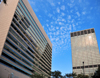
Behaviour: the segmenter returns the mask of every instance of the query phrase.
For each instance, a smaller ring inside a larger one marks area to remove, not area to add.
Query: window
[[[94,65],[94,67],[97,67],[97,65]]]
[[[77,32],[78,35],[80,35],[80,32]]]
[[[81,31],[81,35],[83,35],[83,31]]]
[[[73,33],[71,33],[71,37],[73,37]]]
[[[75,31],[74,36],[76,36],[76,32]]]
[[[91,29],[91,32],[94,33],[94,29]]]
[[[90,30],[88,30],[88,35],[90,32]]]
[[[73,69],[76,69],[76,67],[73,67]]]
[[[80,67],[83,68],[83,66]]]
[[[89,68],[92,68],[94,66],[90,65]]]
[[[80,67],[77,67],[77,69],[80,69]]]
[[[85,29],[84,34],[87,34],[87,31]]]
[[[85,68],[88,68],[88,66],[85,66]]]

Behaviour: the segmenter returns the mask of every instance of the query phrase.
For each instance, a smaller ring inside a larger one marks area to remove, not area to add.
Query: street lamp
[[[83,76],[84,74],[84,60],[83,62]]]

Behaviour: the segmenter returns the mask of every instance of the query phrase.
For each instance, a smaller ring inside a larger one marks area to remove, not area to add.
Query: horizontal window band
[[[71,37],[83,35],[93,33],[95,32],[94,29],[90,29],[81,31],[75,32],[73,32],[71,33]]]
[[[96,64],[98,65],[91,65],[81,66],[73,67],[73,69],[80,69],[87,68],[91,68],[100,66],[100,64]]]

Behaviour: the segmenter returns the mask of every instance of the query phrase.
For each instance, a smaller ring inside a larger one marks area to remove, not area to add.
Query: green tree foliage
[[[73,72],[73,73],[66,74],[66,76],[69,78],[73,78],[71,77],[76,78],[89,78],[89,76],[88,75],[78,74],[77,76],[77,74]]]
[[[97,70],[92,77],[93,78],[100,78],[100,65]]]
[[[89,76],[88,75],[78,74],[76,78],[89,78]]]
[[[51,76],[55,78],[60,78],[58,77],[62,78],[61,72],[59,71],[53,71],[55,72],[51,72]]]
[[[73,73],[66,74],[67,77],[70,78],[72,77],[76,77],[76,73],[73,72]]]

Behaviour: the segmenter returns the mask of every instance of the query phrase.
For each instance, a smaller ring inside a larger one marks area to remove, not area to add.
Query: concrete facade
[[[7,4],[5,4],[2,2],[1,1],[0,8],[0,78],[29,78],[30,76],[31,75],[36,73],[41,74],[43,74],[46,78],[50,77],[51,66],[52,56],[52,44],[49,39],[39,21],[31,7],[27,0],[7,0]]]
[[[75,32],[71,33],[71,41],[72,55],[73,72],[77,72],[75,73],[80,74],[82,73],[90,76],[93,75],[96,70],[100,64],[100,56],[98,46],[96,37],[94,29],[92,28],[93,29],[89,29]]]

